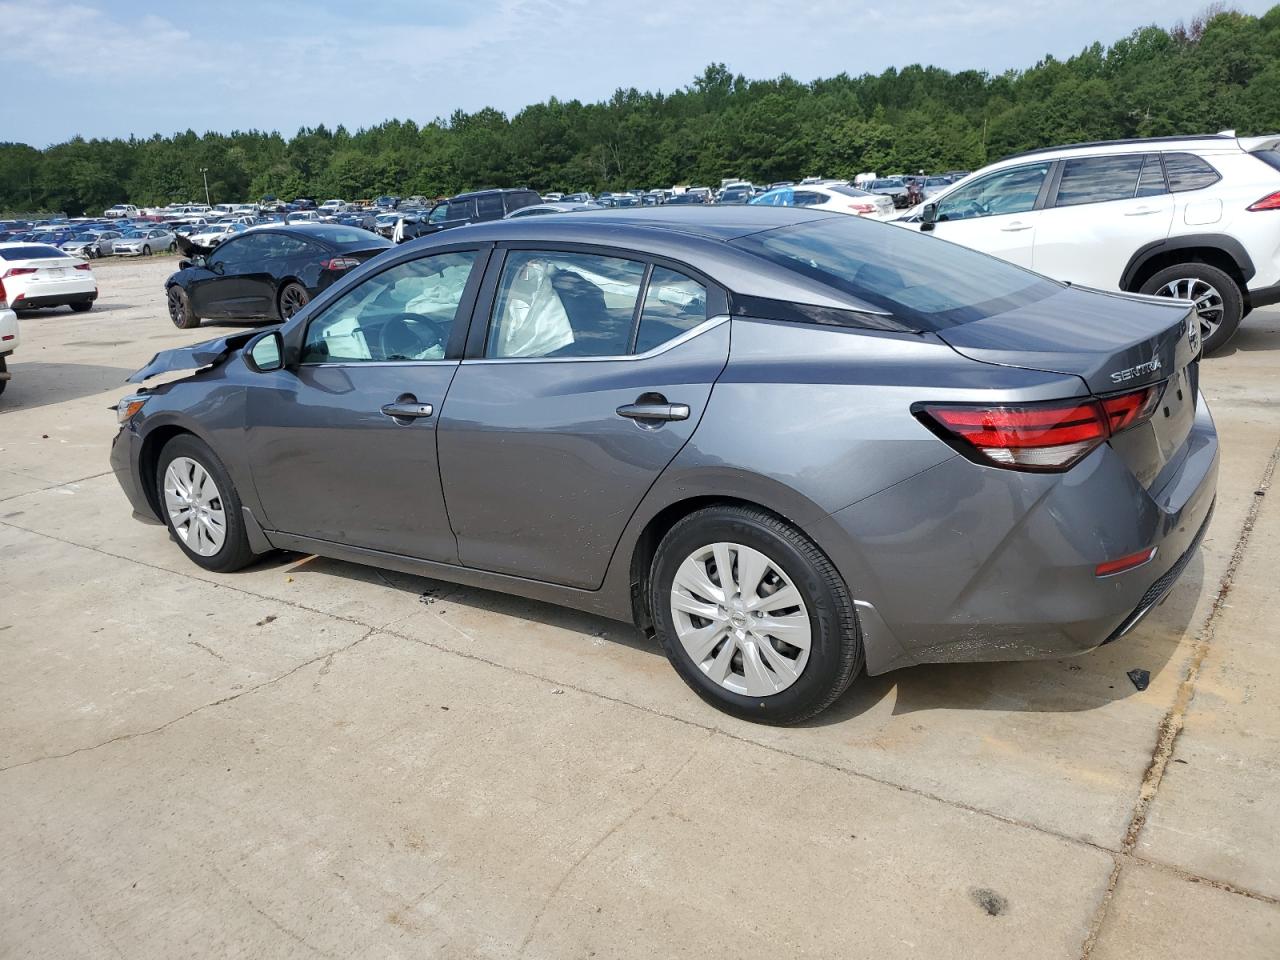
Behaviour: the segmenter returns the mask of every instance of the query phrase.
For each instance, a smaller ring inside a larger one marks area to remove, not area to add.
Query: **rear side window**
[[[41,245],[26,245],[24,246],[0,249],[0,259],[9,260],[25,260],[51,258],[61,258],[67,256],[64,252],[54,247]]]
[[[737,238],[731,244],[825,285],[835,294],[842,293],[849,297],[848,309],[870,315],[851,325],[933,331],[983,318],[1043,300],[1061,289],[1055,282],[976,251],[915,232],[865,221],[858,217],[833,217]]]
[[[502,194],[481,195],[475,199],[476,209],[476,218],[481,220],[500,219],[504,214]]]
[[[1114,155],[1098,157],[1074,158],[1065,161],[1055,205],[1060,207],[1134,198],[1145,162],[1143,155]]]
[[[794,192],[794,205],[799,206],[807,206],[823,204],[828,198],[822,194],[815,191],[800,191],[798,190]]]
[[[703,285],[682,274],[664,267],[654,267],[645,296],[634,352],[643,354],[696,327],[707,319],[707,291]]]
[[[529,206],[538,204],[542,202],[539,196],[530,192],[518,192],[506,195],[505,199],[507,212],[511,212]]]
[[[1280,171],[1280,150],[1272,150],[1255,151],[1251,155],[1255,157],[1275,169]]]
[[[1197,156],[1185,153],[1165,153],[1164,162],[1170,192],[1184,192],[1202,189],[1215,183],[1221,179],[1220,175],[1208,162]]]
[[[586,357],[628,355],[635,310],[646,266],[633,260],[578,253],[547,251],[513,251],[507,254],[486,347],[487,358]]]

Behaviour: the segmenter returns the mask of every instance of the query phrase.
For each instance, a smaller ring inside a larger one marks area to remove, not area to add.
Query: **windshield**
[[[895,226],[870,222],[854,217],[835,217],[745,236],[730,243],[814,279],[880,309],[919,331],[933,331],[980,319],[1044,299],[1060,289],[1055,282],[967,248]]]
[[[900,181],[887,179],[877,179],[871,185],[871,189],[880,189],[901,187],[903,185]]]

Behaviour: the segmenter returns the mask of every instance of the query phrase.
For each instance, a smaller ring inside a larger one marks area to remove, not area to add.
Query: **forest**
[[[790,78],[748,79],[717,63],[686,86],[669,93],[619,89],[605,102],[549,99],[509,116],[490,108],[424,123],[392,120],[354,131],[323,126],[299,129],[292,137],[257,130],[119,139],[73,139],[40,150],[22,143],[0,143],[0,212],[96,213],[117,201],[148,205],[204,199],[201,168],[206,168],[212,202],[252,200],[264,196],[356,199],[384,194],[439,196],[471,188],[526,185],[545,192],[709,184],[734,175],[762,183],[811,175],[850,177],[859,172],[971,169],[1020,150],[1068,142],[1237,130],[1241,135],[1280,131],[1280,5],[1257,17],[1215,7],[1185,25],[1144,27],[1106,46],[1099,41],[1066,60],[1047,57],[1029,68],[994,75],[976,69],[956,72],[921,65],[803,82]]]

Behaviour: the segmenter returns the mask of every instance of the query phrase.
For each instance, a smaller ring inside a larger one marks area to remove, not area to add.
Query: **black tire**
[[[177,251],[177,246],[176,241],[170,243],[168,247],[168,252],[172,254]]]
[[[152,255],[152,251],[150,245],[144,245],[142,249],[142,255],[148,257]]]
[[[184,289],[177,285],[169,287],[167,295],[167,300],[170,317],[175,326],[181,329],[192,329],[199,326],[201,320],[193,311],[189,297]]]
[[[7,372],[7,357],[0,356],[0,373],[4,373]],[[8,381],[4,379],[0,379],[0,394],[3,394],[7,385]]]
[[[708,703],[727,713],[750,721],[779,725],[801,723],[826,709],[846,690],[863,667],[863,645],[857,616],[846,585],[826,555],[805,535],[775,515],[758,508],[719,506],[698,510],[678,522],[663,539],[654,556],[650,573],[650,604],[657,635],[669,660],[686,683]],[[679,565],[701,548],[719,542],[738,544],[758,550],[782,570],[800,592],[809,613],[811,644],[808,660],[798,678],[781,692],[761,697],[746,696],[725,688],[706,675],[687,653],[678,639],[670,601],[673,582]]]
[[[172,538],[192,562],[207,570],[224,573],[240,569],[255,561],[256,555],[250,546],[241,510],[241,503],[230,477],[221,461],[203,441],[191,434],[182,434],[169,441],[161,451],[155,476],[153,480],[161,514]],[[224,542],[216,553],[209,556],[202,556],[191,549],[179,534],[165,506],[164,477],[171,462],[178,457],[186,457],[198,463],[212,478],[217,488],[226,526]]]
[[[282,287],[278,299],[278,315],[282,321],[287,320],[299,311],[309,303],[310,297],[305,287],[295,282],[289,282]]]
[[[1206,326],[1202,323],[1202,338],[1203,354],[1209,355],[1222,348],[1236,332],[1244,314],[1244,295],[1238,284],[1229,274],[1207,263],[1193,261],[1164,268],[1147,279],[1140,288],[1139,293],[1166,296],[1173,296],[1166,288],[1180,280],[1194,280],[1204,282],[1218,293],[1221,304],[1221,318],[1211,333],[1206,333]]]
[[[87,312],[93,308],[93,301],[80,301],[78,302],[74,302],[69,305],[74,312],[80,313]]]

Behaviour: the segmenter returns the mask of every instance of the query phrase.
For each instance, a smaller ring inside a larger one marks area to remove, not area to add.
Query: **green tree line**
[[[620,89],[606,102],[549,99],[509,116],[491,107],[426,123],[392,120],[355,132],[322,126],[300,129],[290,140],[275,132],[185,133],[141,139],[74,139],[40,150],[22,143],[0,143],[0,210],[60,210],[75,216],[121,202],[149,205],[204,198],[201,168],[206,168],[213,202],[240,201],[271,194],[285,198],[371,197],[381,193],[445,195],[469,188],[528,185],[540,190],[598,190],[716,182],[737,175],[758,183],[816,175],[851,177],[859,172],[970,169],[1019,150],[1077,141],[1237,130],[1241,135],[1280,131],[1280,5],[1258,18],[1218,8],[1174,28],[1144,27],[1108,47],[1097,42],[1065,61],[1047,57],[1028,69],[995,75],[914,65],[873,75],[840,75],[803,84],[789,77],[753,81],[714,63],[685,88],[667,94]]]

